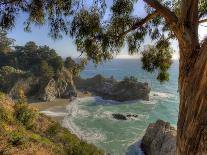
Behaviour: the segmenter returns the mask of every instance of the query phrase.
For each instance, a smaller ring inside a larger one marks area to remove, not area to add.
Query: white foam
[[[47,110],[43,111],[40,112],[42,113],[49,116],[66,116],[67,114],[68,113],[60,112],[55,112]]]
[[[63,122],[63,126],[69,129],[72,133],[77,135],[79,138],[87,141],[91,143],[96,143],[98,141],[103,141],[105,139],[105,135],[101,133],[102,132],[92,128],[88,130],[87,131],[82,129],[79,127],[74,123],[74,119],[81,116],[82,117],[87,117],[91,115],[88,111],[83,110],[79,108],[79,103],[92,100],[95,98],[93,97],[86,97],[84,98],[78,98],[71,103],[71,104],[67,106],[68,114],[64,119]]]
[[[173,94],[169,93],[159,92],[151,91],[150,93],[150,97],[153,98],[158,98],[156,97],[163,98],[169,98],[175,96]]]

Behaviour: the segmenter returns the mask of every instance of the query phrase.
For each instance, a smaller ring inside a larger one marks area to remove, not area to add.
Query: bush
[[[2,123],[3,122],[7,122],[8,123],[12,121],[12,116],[11,112],[8,111],[3,108],[0,108],[0,122]]]
[[[49,136],[53,136],[57,134],[61,127],[60,128],[60,124],[55,122],[56,123],[51,124],[48,128],[47,131],[46,131]]]
[[[15,110],[15,116],[18,121],[24,125],[27,129],[31,129],[33,126],[35,120],[36,120],[38,113],[30,108],[29,108],[27,104],[17,104],[19,103],[15,104],[14,108]]]
[[[10,143],[14,146],[17,146],[27,144],[25,143],[29,140],[25,137],[25,134],[21,131],[15,131],[10,134],[9,143]]]

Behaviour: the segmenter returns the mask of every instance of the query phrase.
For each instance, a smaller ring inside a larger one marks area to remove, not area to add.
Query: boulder
[[[125,115],[119,114],[112,114],[113,118],[117,119],[118,120],[127,120],[127,117]]]
[[[93,93],[96,95],[100,96],[105,99],[107,99],[119,101],[125,101],[141,99],[144,100],[149,100],[149,97],[150,89],[147,83],[138,82],[134,77],[125,78],[124,80],[120,81],[118,81],[113,78],[104,78],[104,77],[100,75],[96,75],[96,76],[87,79],[77,78],[75,80],[75,84],[79,90],[84,91],[88,91]]]
[[[112,115],[114,119],[121,120],[126,120],[136,118],[139,116],[136,114],[125,114],[117,113],[113,113]]]
[[[155,123],[152,123],[149,125],[143,138],[141,144],[142,149],[145,153],[145,155],[175,155],[176,153],[176,130],[174,127],[170,126],[170,123],[162,121],[163,120],[159,120]]]

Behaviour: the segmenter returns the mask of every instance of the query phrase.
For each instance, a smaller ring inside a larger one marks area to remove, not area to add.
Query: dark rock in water
[[[125,78],[124,80],[120,81],[116,81],[115,79],[111,78],[104,78],[104,77],[100,75],[98,75],[94,76],[94,77],[86,79],[76,78],[75,81],[76,88],[83,91],[87,91],[92,92],[96,95],[100,96],[105,99],[107,99],[119,101],[125,101],[141,99],[144,100],[149,100],[149,97],[150,89],[147,83],[138,82],[134,77]]]
[[[135,114],[127,114],[126,116],[129,118],[133,117],[136,118],[139,116]]]
[[[117,119],[118,120],[125,120],[133,118],[137,118],[139,116],[135,114],[128,114],[124,115],[126,114],[114,113],[116,114],[112,114],[113,118]]]
[[[127,117],[125,115],[119,114],[112,114],[113,118],[117,119],[118,120],[127,120]]]
[[[173,127],[167,122],[161,121],[163,120],[159,120],[155,123],[151,123],[148,127],[144,136],[142,140],[141,146],[146,155],[175,155],[176,153],[176,129]]]

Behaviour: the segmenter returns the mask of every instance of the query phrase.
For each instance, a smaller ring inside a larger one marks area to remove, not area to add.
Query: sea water
[[[93,97],[79,98],[74,101],[67,107],[68,113],[64,120],[64,125],[81,138],[89,142],[94,144],[98,147],[113,155],[143,155],[139,147],[139,143],[149,123],[154,122],[159,119],[170,122],[174,126],[176,127],[178,112],[178,105],[179,101],[178,94],[178,61],[174,61],[169,71],[170,75],[170,81],[161,84],[156,78],[156,73],[148,73],[141,69],[142,66],[140,60],[128,59],[117,59],[101,65],[95,66],[91,63],[87,65],[85,70],[81,74],[82,79],[92,77],[97,74],[100,74],[106,77],[113,77],[118,80],[122,79],[126,76],[133,76],[137,77],[139,81],[148,82],[151,88],[150,99],[149,101],[140,100],[124,102],[118,102],[110,100],[103,100],[100,96]],[[112,117],[112,113],[131,114],[135,114],[139,117],[132,118],[127,120],[117,120]]]

